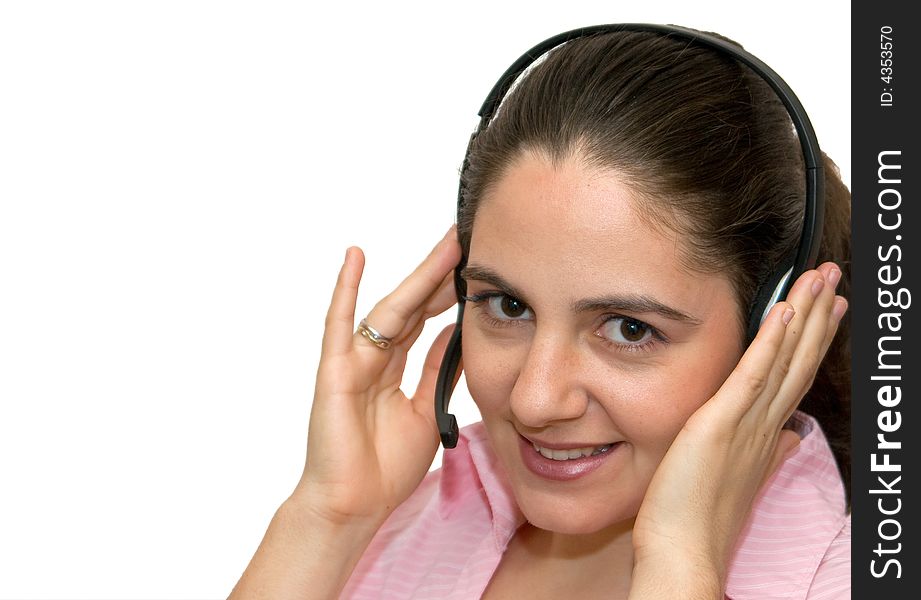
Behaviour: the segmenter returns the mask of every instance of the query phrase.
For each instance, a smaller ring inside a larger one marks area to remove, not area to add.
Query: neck
[[[589,534],[571,534],[561,533],[540,529],[527,522],[519,532],[523,533],[526,531],[534,546],[543,556],[574,559],[602,554],[614,554],[628,558],[632,566],[632,532],[634,521],[632,519]]]
[[[532,564],[540,564],[542,569],[547,569],[546,574],[552,577],[573,578],[577,584],[606,590],[606,597],[619,597],[612,592],[622,589],[625,593],[629,588],[633,566],[633,554],[632,537],[633,519],[590,534],[567,534],[543,530],[527,523],[518,530],[513,541],[524,558]]]

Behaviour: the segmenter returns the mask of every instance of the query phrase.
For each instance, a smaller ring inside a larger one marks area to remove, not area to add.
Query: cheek
[[[688,418],[701,403],[696,394],[679,380],[674,380],[672,371],[656,372],[656,377],[644,376],[641,380],[635,379],[630,375],[620,378],[615,389],[609,388],[606,399],[601,401],[609,417],[618,431],[647,459],[659,457],[665,452]]]
[[[515,377],[514,360],[507,352],[488,341],[476,328],[465,324],[463,331],[462,344],[463,367],[467,388],[478,407],[484,419],[506,410],[511,389],[514,385]]]
[[[738,358],[734,353],[702,353],[699,349],[687,352],[690,356],[676,356],[667,364],[655,369],[655,373],[625,374],[616,385],[609,388],[608,399],[616,399],[616,404],[608,402],[608,412],[617,423],[625,436],[656,453],[664,453],[692,414],[714,395],[736,365]]]

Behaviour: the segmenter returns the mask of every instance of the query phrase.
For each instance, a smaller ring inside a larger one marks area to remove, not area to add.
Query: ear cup
[[[778,302],[785,299],[792,284],[793,267],[791,265],[784,273],[779,272],[775,273],[759,288],[750,312],[746,337],[746,345],[751,344],[765,318],[772,307]]]

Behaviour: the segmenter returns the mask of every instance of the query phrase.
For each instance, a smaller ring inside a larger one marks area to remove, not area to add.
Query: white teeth
[[[566,450],[556,450],[542,447],[532,442],[535,451],[539,453],[546,458],[553,460],[562,461],[597,455],[608,451],[614,444],[608,444],[604,445],[570,449]]]

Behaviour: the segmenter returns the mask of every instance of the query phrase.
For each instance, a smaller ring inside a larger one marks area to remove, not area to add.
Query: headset
[[[480,121],[469,142],[463,164],[461,182],[458,193],[458,218],[463,207],[463,172],[469,164],[469,156],[476,136],[486,128],[507,92],[522,73],[547,52],[567,42],[600,33],[617,32],[653,32],[718,51],[744,64],[771,86],[788,111],[799,138],[805,163],[806,195],[802,230],[797,249],[759,286],[749,317],[747,339],[750,344],[771,307],[786,297],[793,283],[801,274],[815,267],[823,228],[825,179],[821,151],[812,125],[801,103],[787,84],[769,67],[755,56],[725,40],[712,35],[678,26],[651,24],[609,24],[581,28],[558,34],[533,47],[510,66],[494,86],[479,110]],[[436,420],[443,445],[446,449],[456,447],[459,434],[456,418],[447,411],[461,356],[461,328],[465,304],[466,283],[460,276],[461,264],[455,269],[454,280],[458,301],[458,311],[455,330],[447,346],[436,383],[434,403]]]

